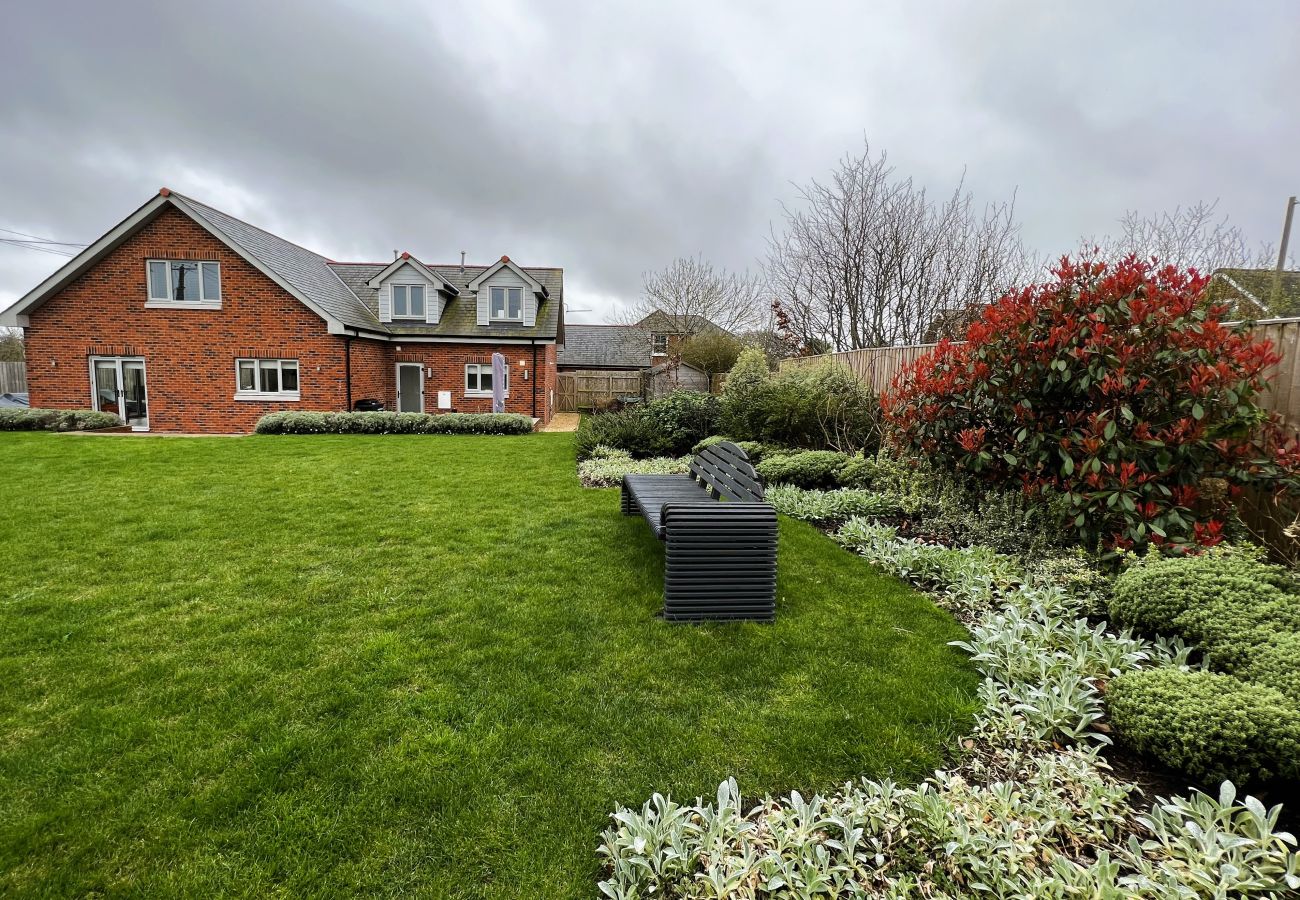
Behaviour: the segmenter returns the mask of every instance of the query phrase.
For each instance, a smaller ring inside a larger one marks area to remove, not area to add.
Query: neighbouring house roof
[[[565,326],[563,346],[557,352],[557,365],[566,367],[646,369],[651,365],[651,346],[649,333],[638,325],[584,325],[570,324]]]
[[[1300,314],[1300,271],[1283,271],[1280,299],[1274,302],[1275,269],[1220,268],[1213,271],[1207,294],[1213,301],[1233,303],[1240,314],[1249,318],[1290,316]]]
[[[511,266],[525,274],[540,287],[535,327],[525,329],[520,325],[477,326],[476,298],[467,290],[469,282],[488,269],[502,266],[501,262],[486,266],[424,266],[452,285],[460,294],[450,294],[438,325],[379,322],[377,291],[366,283],[392,263],[338,263],[205,204],[165,188],[155,196],[9,308],[0,312],[0,324],[25,325],[27,315],[168,208],[180,210],[323,318],[332,333],[364,332],[376,336],[468,337],[561,340],[563,336],[563,269]]]
[[[730,333],[703,316],[692,314],[670,314],[660,310],[654,310],[634,325],[644,330],[661,333],[694,335],[709,332]]]

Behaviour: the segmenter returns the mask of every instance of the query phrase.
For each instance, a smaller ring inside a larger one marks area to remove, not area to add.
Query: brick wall
[[[395,377],[393,345],[381,341],[354,339],[351,343],[351,354],[352,402],[362,399],[378,399],[389,409],[395,409]]]
[[[182,213],[169,208],[87,272],[32,313],[25,335],[32,406],[86,408],[93,401],[88,358],[93,355],[138,356],[145,358],[150,430],[177,432],[248,432],[262,414],[279,409],[340,409],[344,407],[342,339],[327,334],[323,320]],[[147,258],[213,259],[221,264],[221,310],[145,309]],[[234,400],[236,357],[281,357],[299,359],[300,402]]]
[[[465,366],[470,363],[479,363],[490,366],[493,352],[502,352],[509,368],[509,395],[506,399],[506,412],[533,415],[533,383],[537,378],[536,417],[548,422],[552,411],[547,405],[547,389],[555,384],[555,345],[537,345],[537,370],[533,368],[533,347],[526,345],[459,344],[451,343],[427,344],[395,343],[392,363],[419,362],[424,368],[424,411],[432,413],[439,412],[437,391],[451,391],[451,412],[491,412],[492,398],[465,396]],[[396,408],[395,386],[389,392],[388,408]],[[395,385],[395,374],[390,377],[390,382]]]

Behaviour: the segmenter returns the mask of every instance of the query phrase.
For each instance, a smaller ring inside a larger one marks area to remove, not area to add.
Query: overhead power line
[[[17,237],[8,237],[0,236],[0,244],[7,246],[23,248],[65,257],[72,257],[88,245],[83,243],[60,241],[54,239],[46,238],[7,228],[0,228],[0,232]]]

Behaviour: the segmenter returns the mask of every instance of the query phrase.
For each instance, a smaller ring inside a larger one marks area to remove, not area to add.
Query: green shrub
[[[34,408],[2,408],[0,412],[0,431],[48,430],[61,432],[102,429],[123,426],[123,421],[114,414],[89,410],[69,410]]]
[[[768,446],[757,441],[749,440],[735,441],[738,447],[745,452],[751,463],[755,465],[763,459],[767,453],[773,452]]]
[[[280,412],[266,415],[259,420],[255,429],[258,434],[525,434],[532,433],[533,423],[530,417],[518,414],[481,414],[451,413],[438,415],[417,413],[365,412]]]
[[[1300,778],[1300,711],[1278,691],[1228,676],[1201,671],[1186,672],[1173,668],[1157,668],[1126,674],[1110,682],[1105,699],[1118,738],[1170,766],[1208,782],[1228,779],[1240,784]]]
[[[749,439],[760,438],[762,410],[761,398],[772,377],[766,357],[760,349],[750,347],[742,351],[727,377],[721,399],[722,428],[725,432]]]
[[[811,369],[796,369],[772,376],[760,351],[746,350],[728,376],[722,395],[722,427],[728,433],[743,438],[798,449],[830,449],[874,453],[879,446],[879,404],[875,395],[843,367],[829,364]]]
[[[829,491],[809,490],[787,485],[776,485],[765,491],[765,498],[778,512],[800,520],[822,525],[844,522],[854,517],[878,517],[895,515],[899,512],[896,500],[889,496],[856,489],[833,490]]]
[[[676,391],[666,396],[652,401],[640,408],[639,412],[655,430],[658,436],[657,455],[681,455],[690,452],[693,446],[716,430],[720,419],[720,400],[711,394],[688,391]]]
[[[640,409],[633,409],[593,414],[583,417],[575,438],[578,460],[587,459],[598,444],[623,450],[637,458],[649,458],[665,455],[666,451],[665,443],[655,425],[643,416]]]
[[[787,484],[806,489],[830,489],[839,485],[838,473],[852,459],[848,454],[825,450],[795,452],[791,454],[774,454],[765,456],[755,469],[767,484]]]
[[[1108,608],[1113,619],[1147,633],[1177,636],[1206,650],[1212,667],[1248,678],[1266,672],[1267,682],[1282,687],[1294,698],[1300,701],[1300,649],[1288,638],[1300,631],[1300,591],[1291,576],[1284,570],[1230,549],[1216,549],[1191,558],[1162,558],[1151,556],[1118,576]],[[1280,670],[1289,663],[1296,666],[1288,677]]]
[[[855,489],[864,489],[873,487],[881,475],[882,465],[878,458],[869,456],[855,455],[848,458],[836,472],[836,481],[841,487]]]
[[[734,442],[732,438],[721,435],[711,435],[696,443],[690,450],[692,455],[697,455],[701,453],[709,447],[724,441],[730,441]]]
[[[579,463],[578,468],[579,479],[583,486],[592,488],[615,487],[621,484],[623,476],[627,474],[683,474],[687,472],[690,458],[661,457],[645,459],[633,459],[624,453],[617,452],[607,456],[590,458]]]

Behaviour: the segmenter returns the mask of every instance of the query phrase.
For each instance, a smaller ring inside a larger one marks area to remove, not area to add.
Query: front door
[[[423,365],[418,363],[398,363],[396,367],[397,371],[397,408],[399,412],[424,412]]]
[[[136,431],[148,430],[148,408],[144,359],[137,358],[108,357],[91,357],[91,373],[93,408],[99,411],[111,413],[120,417]]]

